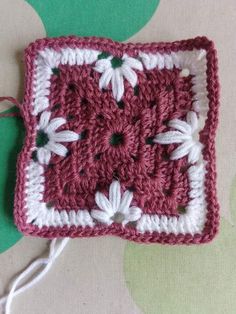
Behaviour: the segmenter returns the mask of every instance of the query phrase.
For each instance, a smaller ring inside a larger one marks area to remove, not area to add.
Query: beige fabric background
[[[78,239],[71,241],[48,275],[33,289],[16,298],[13,304],[13,313],[20,314],[42,314],[68,314],[142,314],[132,299],[126,286],[123,270],[123,256],[125,241],[117,238],[106,237],[98,239]],[[189,38],[199,35],[206,35],[215,41],[219,57],[221,92],[220,122],[217,139],[218,191],[223,216],[230,220],[229,200],[230,186],[236,173],[236,133],[235,129],[236,121],[236,40],[235,36],[236,22],[236,2],[232,0],[221,1],[217,0],[163,0],[153,17],[145,27],[130,40],[134,42],[161,41],[170,41],[178,39]],[[45,30],[35,11],[25,2],[20,0],[11,1],[1,0],[0,5],[0,41],[1,45],[0,60],[0,95],[11,95],[20,99],[22,95],[23,74],[22,69],[22,50],[34,39],[45,36]],[[34,258],[47,250],[47,240],[28,238],[24,238],[12,248],[0,256],[0,294],[2,294],[6,285],[11,278]]]

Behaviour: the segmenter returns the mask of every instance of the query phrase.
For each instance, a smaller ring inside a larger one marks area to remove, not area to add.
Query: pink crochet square
[[[216,191],[215,150],[214,146],[218,112],[219,91],[216,54],[213,43],[204,37],[171,43],[133,44],[116,43],[108,39],[92,38],[64,37],[38,40],[27,48],[25,53],[26,67],[26,91],[22,108],[27,132],[25,144],[18,161],[18,174],[15,199],[15,220],[18,227],[24,234],[50,238],[57,237],[75,237],[111,234],[139,242],[154,242],[176,244],[202,243],[211,240],[217,231],[219,218]]]

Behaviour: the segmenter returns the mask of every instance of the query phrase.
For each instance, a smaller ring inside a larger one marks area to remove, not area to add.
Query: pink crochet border
[[[30,235],[49,238],[60,237],[86,237],[108,235],[115,235],[130,240],[143,243],[182,244],[197,244],[209,242],[214,237],[218,230],[219,222],[219,207],[216,194],[216,172],[215,149],[215,135],[218,122],[219,92],[219,87],[217,71],[218,70],[216,53],[213,42],[204,37],[198,37],[194,39],[178,41],[170,43],[147,43],[143,44],[121,43],[114,42],[109,39],[92,37],[86,38],[80,38],[73,36],[68,37],[52,38],[40,39],[29,45],[25,52],[25,63],[26,67],[25,82],[25,90],[24,101],[21,110],[24,118],[26,130],[26,136],[24,146],[18,158],[17,167],[17,180],[15,194],[14,210],[15,220],[19,230],[26,235]],[[44,227],[40,229],[34,225],[26,223],[25,198],[25,186],[26,178],[25,169],[29,162],[31,155],[31,149],[35,135],[36,120],[30,113],[32,109],[32,86],[34,69],[34,60],[38,51],[48,47],[57,50],[65,46],[96,49],[109,52],[117,56],[127,53],[132,56],[136,55],[140,49],[146,52],[154,52],[169,53],[173,51],[200,49],[205,49],[207,53],[207,87],[209,102],[209,110],[204,128],[200,134],[200,141],[205,144],[203,152],[204,160],[208,161],[206,167],[205,188],[207,208],[207,214],[206,223],[202,234],[178,234],[178,235],[154,232],[141,234],[136,229],[124,229],[121,225],[115,224],[107,227],[102,225],[92,227],[78,227],[74,226],[68,227]]]

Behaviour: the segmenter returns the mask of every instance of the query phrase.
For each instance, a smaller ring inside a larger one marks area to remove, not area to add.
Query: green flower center
[[[112,218],[113,221],[117,223],[122,223],[125,219],[125,215],[123,213],[119,212],[115,213],[115,214]]]
[[[112,134],[112,135],[110,139],[110,143],[112,146],[116,146],[120,145],[124,143],[124,135],[121,133],[116,133]]]
[[[103,51],[105,52],[100,53],[98,56],[98,60],[103,59],[105,59],[109,57],[110,55],[110,53]]]
[[[49,141],[49,137],[48,137],[47,133],[43,132],[45,131],[39,130],[37,134],[36,141],[36,142],[37,147],[42,147],[46,145]]]
[[[114,69],[122,66],[123,62],[123,60],[122,59],[117,57],[113,57],[111,60],[112,69],[113,67]]]

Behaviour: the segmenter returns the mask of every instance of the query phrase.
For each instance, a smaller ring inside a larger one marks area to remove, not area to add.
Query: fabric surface
[[[16,118],[8,117],[10,118],[2,118],[0,125],[0,138],[4,138],[4,142],[1,143],[0,148],[1,152],[0,157],[0,164],[5,166],[1,168],[0,185],[0,207],[5,209],[0,211],[0,237],[2,240],[6,234],[7,236],[5,241],[0,241],[0,251],[4,250],[14,243],[22,236],[17,230],[14,224],[12,223],[13,219],[13,211],[12,213],[14,195],[14,191],[16,179],[16,156],[20,151],[22,146],[23,140],[25,134],[22,119]],[[7,113],[19,111],[15,109],[7,110]],[[4,144],[5,140],[9,144],[7,145]],[[7,183],[5,180],[6,176],[8,178]]]
[[[12,308],[15,313],[68,313],[98,314],[102,312],[108,314],[124,313],[141,314],[180,314],[184,313],[195,314],[208,314],[235,313],[236,303],[235,242],[235,230],[236,186],[235,173],[236,143],[234,139],[236,118],[235,109],[236,97],[235,84],[236,86],[235,66],[236,43],[234,36],[236,9],[234,0],[219,1],[211,0],[170,0],[161,1],[153,16],[143,28],[131,38],[125,39],[132,42],[171,41],[205,35],[215,41],[218,52],[221,94],[220,118],[216,146],[218,175],[217,180],[218,195],[221,206],[221,221],[219,234],[211,244],[190,247],[180,246],[171,247],[156,245],[149,246],[129,243],[114,237],[105,237],[90,239],[79,239],[71,241],[51,272],[38,286],[15,300]],[[1,45],[0,61],[1,65],[0,80],[0,95],[11,95],[22,100],[23,86],[22,50],[31,42],[38,38],[46,37],[46,32],[54,33],[52,28],[43,21],[39,11],[25,1],[21,0],[10,1],[2,0],[0,5],[2,14],[0,19],[1,29],[0,35]],[[48,242],[42,239],[24,237],[16,245],[0,255],[0,267],[5,270],[0,273],[0,293],[2,294],[9,280],[32,260],[44,252]],[[0,236],[5,250],[12,242],[6,246],[8,229]],[[64,20],[62,16],[56,26],[63,28]],[[46,14],[53,16],[55,10],[45,10]],[[81,35],[79,27],[75,35]],[[7,108],[8,104],[3,104],[2,109]],[[113,13],[111,19],[107,24],[112,23]],[[4,146],[8,142],[3,140]],[[92,25],[93,21],[87,21]]]

